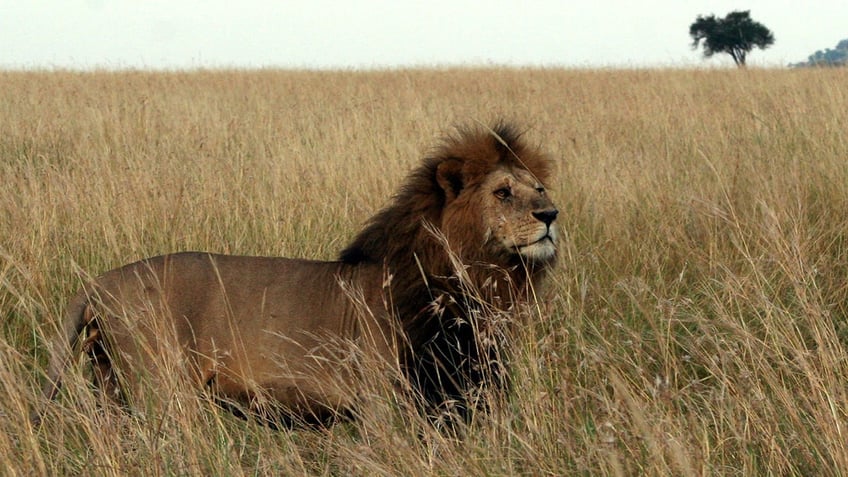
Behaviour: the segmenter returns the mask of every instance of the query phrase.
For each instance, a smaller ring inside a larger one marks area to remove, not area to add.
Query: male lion
[[[190,380],[211,388],[218,398],[254,407],[260,395],[301,419],[348,410],[355,398],[358,360],[350,357],[362,352],[400,369],[401,377],[432,412],[448,402],[460,402],[485,380],[489,352],[481,347],[478,333],[485,306],[505,310],[531,297],[527,294],[556,260],[556,210],[543,185],[549,174],[548,157],[524,143],[514,127],[501,123],[492,129],[465,128],[450,137],[409,176],[390,204],[377,214],[341,253],[338,261],[327,262],[288,258],[233,256],[196,252],[179,253],[150,258],[115,269],[86,282],[67,308],[58,340],[50,345],[52,354],[43,391],[48,400],[55,397],[75,344],[84,335],[82,347],[91,357],[96,385],[108,395],[124,401],[132,397],[145,377],[166,378],[174,366],[163,369],[160,357],[171,354]]]

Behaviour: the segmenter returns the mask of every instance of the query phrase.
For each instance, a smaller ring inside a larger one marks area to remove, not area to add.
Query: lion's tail
[[[49,346],[48,352],[50,356],[46,380],[42,387],[42,394],[47,402],[54,399],[61,386],[62,375],[72,358],[73,351],[78,341],[82,331],[91,318],[91,314],[89,298],[86,292],[82,289],[69,303],[64,314],[58,336]],[[31,416],[31,422],[36,426],[40,424],[43,410],[39,408]]]

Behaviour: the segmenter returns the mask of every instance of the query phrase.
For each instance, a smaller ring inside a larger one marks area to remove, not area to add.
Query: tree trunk
[[[746,51],[741,49],[736,48],[732,48],[727,52],[730,54],[738,68],[746,68]]]

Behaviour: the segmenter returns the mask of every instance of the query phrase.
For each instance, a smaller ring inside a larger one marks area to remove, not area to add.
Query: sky
[[[500,65],[590,68],[710,67],[733,66],[730,56],[722,54],[708,60],[692,48],[688,28],[698,15],[725,15],[732,10],[750,10],[752,18],[772,30],[777,41],[768,50],[752,50],[747,61],[752,66],[778,67],[804,60],[818,49],[833,48],[842,39],[848,38],[848,2],[842,0],[785,1],[781,0],[724,1],[680,0],[598,0],[580,1],[554,0],[441,0],[419,1],[393,0],[231,0],[0,0],[0,69],[185,69],[208,68],[291,68],[358,69],[410,67]]]

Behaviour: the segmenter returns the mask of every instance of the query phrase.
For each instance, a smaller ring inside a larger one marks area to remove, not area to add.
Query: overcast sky
[[[749,65],[780,66],[804,60],[817,49],[833,48],[840,39],[848,38],[848,0],[752,0],[748,1],[656,0],[645,1],[603,0],[574,1],[560,0],[437,0],[423,1],[385,0],[276,0],[0,0],[0,68],[136,68],[163,69],[211,67],[357,68],[493,64],[586,67],[640,67],[733,65],[727,54],[707,61],[691,48],[688,27],[700,13],[723,16],[731,10],[751,10],[752,17],[772,30],[777,42],[766,51],[754,50],[749,56]]]

